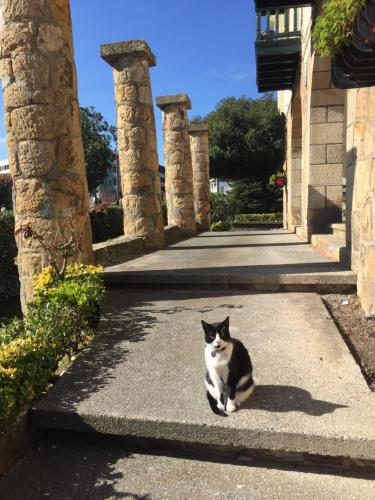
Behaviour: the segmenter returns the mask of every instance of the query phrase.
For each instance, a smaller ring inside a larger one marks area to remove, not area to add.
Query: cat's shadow
[[[347,408],[347,406],[330,402],[314,399],[310,393],[306,390],[295,386],[275,385],[256,385],[253,393],[249,399],[241,405],[239,411],[244,410],[252,410],[257,409],[272,412],[301,412],[311,416],[320,416],[329,413],[333,413],[336,409],[343,408]]]

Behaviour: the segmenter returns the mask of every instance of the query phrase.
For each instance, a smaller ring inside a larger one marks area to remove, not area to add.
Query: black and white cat
[[[249,354],[245,346],[237,339],[231,338],[229,330],[229,316],[222,322],[209,324],[202,320],[202,324],[205,335],[206,348],[205,349],[205,359],[207,371],[205,380],[207,391],[207,396],[210,406],[214,413],[224,416],[227,415],[223,411],[232,412],[251,395],[254,389],[254,381],[252,375],[252,365]]]

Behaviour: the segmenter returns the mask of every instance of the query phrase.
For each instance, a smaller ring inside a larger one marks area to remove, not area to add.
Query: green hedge
[[[2,300],[12,296],[16,296],[19,292],[19,284],[17,267],[15,264],[15,260],[17,253],[17,249],[14,236],[14,217],[12,212],[5,212],[0,214],[0,293]]]
[[[217,232],[226,231],[230,231],[231,229],[231,223],[228,221],[221,221],[211,224],[210,229],[211,232]]]
[[[91,225],[92,227],[93,243],[103,242],[104,241],[115,238],[124,234],[123,225],[123,208],[120,206],[107,207],[103,205],[97,205],[90,212]]]
[[[76,352],[78,348],[88,342],[98,321],[99,305],[104,293],[104,287],[100,268],[75,264],[68,267],[65,281],[58,281],[53,275],[52,268],[46,268],[36,282],[36,301],[29,305],[27,313],[23,319],[16,319],[0,328],[0,429],[4,429],[12,416],[18,408],[42,394],[46,388],[50,378],[56,370],[60,361]]]
[[[266,213],[264,214],[240,214],[236,215],[235,220],[235,222],[245,222],[243,223],[250,222],[275,222],[282,221],[283,219],[283,214],[281,213]]]

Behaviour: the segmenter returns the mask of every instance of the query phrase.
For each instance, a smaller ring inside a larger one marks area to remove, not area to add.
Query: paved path
[[[194,284],[239,285],[243,284],[266,285],[316,284],[333,283],[352,285],[356,283],[355,275],[338,264],[322,257],[311,249],[309,245],[300,241],[296,236],[283,230],[265,230],[261,231],[243,231],[220,233],[204,233],[194,238],[178,243],[168,248],[106,268],[106,281],[114,283],[137,284]]]
[[[280,230],[270,231],[244,231],[216,234],[206,233],[163,250],[106,269],[106,280],[121,285],[112,289],[108,295],[97,335],[93,343],[76,361],[68,372],[31,411],[31,422],[39,428],[62,432],[61,440],[48,439],[29,452],[0,485],[0,498],[6,500],[53,498],[57,500],[73,499],[120,498],[154,499],[163,498],[279,499],[283,498],[330,499],[369,499],[374,497],[374,485],[367,480],[344,476],[299,472],[291,464],[282,470],[270,467],[244,467],[238,464],[251,462],[255,456],[280,457],[290,464],[308,460],[347,466],[375,460],[375,399],[318,295],[314,293],[271,293],[279,285],[318,284],[351,286],[356,282],[354,274],[321,257],[294,236]],[[232,334],[245,342],[252,356],[257,385],[252,398],[240,411],[226,418],[216,416],[209,410],[204,391],[204,343],[200,320],[213,321],[223,319],[230,316]],[[137,444],[144,444],[144,438],[152,440],[153,446],[164,446],[164,456],[137,453],[132,455],[129,450],[129,436]],[[177,444],[183,450],[216,454],[216,458],[194,460],[170,455]],[[253,285],[263,291],[237,290],[226,285]],[[162,287],[193,284],[195,289]],[[217,453],[225,457],[226,463],[217,463]],[[209,291],[205,285],[216,285],[217,289]],[[142,285],[141,290],[126,285]],[[84,438],[86,432],[97,439]]]
[[[289,469],[273,469],[262,467],[246,467],[239,465],[165,456],[139,454],[125,451],[123,445],[105,441],[91,442],[86,439],[67,439],[61,441],[42,442],[35,450],[31,450],[0,486],[0,499],[5,500],[40,500],[46,498],[53,500],[102,500],[106,499],[151,500],[167,499],[172,500],[325,500],[372,500],[375,496],[375,482],[370,480],[311,472],[300,472]]]
[[[269,449],[281,452],[297,452],[375,460],[375,398],[317,294],[272,294],[189,290],[154,291],[140,290],[116,290],[109,295],[100,331],[92,345],[32,412],[33,424],[43,427],[173,440],[210,445],[225,445],[251,449]],[[247,345],[254,362],[257,387],[253,397],[245,408],[227,418],[215,416],[207,404],[204,387],[204,339],[200,323],[202,318],[208,321],[222,320],[230,314],[231,332]]]

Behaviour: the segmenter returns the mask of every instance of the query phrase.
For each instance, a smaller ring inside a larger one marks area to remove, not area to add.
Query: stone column
[[[209,165],[208,124],[191,124],[189,129],[191,154],[192,158],[194,199],[195,215],[199,231],[207,231],[211,225],[210,202],[210,188]]]
[[[302,181],[303,196],[304,202],[302,206],[302,223],[304,236],[309,240],[312,234],[330,232],[332,223],[342,222],[343,164],[344,140],[344,116],[345,90],[332,88],[331,82],[330,59],[323,59],[314,54],[312,62],[313,68],[311,78],[308,82],[307,90],[310,94],[304,106],[303,113],[305,117],[303,153],[303,163],[304,175]]]
[[[155,57],[146,42],[142,40],[136,40],[105,45],[101,45],[101,57],[113,67],[117,113],[117,119],[119,162],[122,184],[124,215],[124,234],[132,236],[143,237],[148,248],[161,248],[164,244],[164,225],[161,207],[161,192],[154,112],[153,110],[149,68],[156,65]]]
[[[69,238],[73,230],[77,234],[82,233],[81,251],[77,258],[82,262],[92,262],[91,230],[89,222],[83,213],[88,210],[88,191],[85,173],[73,50],[69,0],[2,0],[2,17],[0,69],[2,82],[10,169],[14,180],[14,207],[16,223],[16,238],[18,249],[17,261],[21,285],[21,300],[23,308],[33,295],[32,276],[49,263],[49,253],[43,247],[54,246]]]
[[[193,236],[196,232],[196,224],[194,208],[193,183],[192,163],[191,156],[189,134],[189,124],[187,110],[191,108],[191,103],[189,97],[185,94],[177,94],[179,95],[157,97],[156,102],[158,106],[163,112],[164,151],[165,163],[165,184],[168,215],[168,225],[178,225],[186,236]]]

